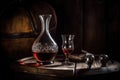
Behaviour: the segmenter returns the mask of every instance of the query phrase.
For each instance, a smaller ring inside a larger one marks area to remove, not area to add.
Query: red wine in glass
[[[62,50],[65,56],[67,57],[72,53],[73,49],[68,49],[62,48]]]

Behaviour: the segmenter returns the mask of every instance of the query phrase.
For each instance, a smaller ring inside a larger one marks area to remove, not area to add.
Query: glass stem
[[[65,63],[68,63],[69,61],[68,55],[65,60]]]

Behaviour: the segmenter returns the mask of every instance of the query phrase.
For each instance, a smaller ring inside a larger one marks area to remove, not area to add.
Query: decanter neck
[[[41,36],[43,33],[48,33],[46,34],[50,35],[49,32],[49,25],[52,15],[48,14],[50,15],[39,15],[40,21],[41,21],[41,25],[42,29],[41,27],[41,34],[40,32]]]

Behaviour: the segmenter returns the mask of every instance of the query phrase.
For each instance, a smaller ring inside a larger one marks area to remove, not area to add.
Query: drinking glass
[[[66,65],[71,65],[73,63],[69,61],[69,56],[74,50],[74,36],[76,35],[68,34],[63,34],[61,35],[62,39],[62,50],[65,56],[65,61],[62,63]]]

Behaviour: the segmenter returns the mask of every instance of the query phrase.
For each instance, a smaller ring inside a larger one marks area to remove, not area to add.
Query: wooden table
[[[116,61],[112,62],[114,63],[110,63],[105,67],[101,67],[101,66],[98,62],[94,62],[91,68],[92,69],[88,69],[88,67],[86,63],[77,63],[75,66],[75,62],[73,65],[65,66],[67,65],[62,65],[60,61],[54,60],[56,61],[52,64],[40,66],[36,66],[33,64],[36,64],[36,60],[32,57],[25,57],[27,58],[23,58],[19,60],[11,65],[12,70],[16,71],[14,72],[19,72],[23,74],[28,74],[27,77],[27,78],[33,76],[35,80],[36,77],[38,79],[36,80],[41,80],[41,77],[44,80],[48,80],[49,77],[49,80],[59,80],[59,79],[61,80],[65,78],[73,78],[81,76],[94,75],[101,74],[105,74],[113,72],[116,72],[120,70],[120,63]],[[76,69],[75,67],[76,65]]]

